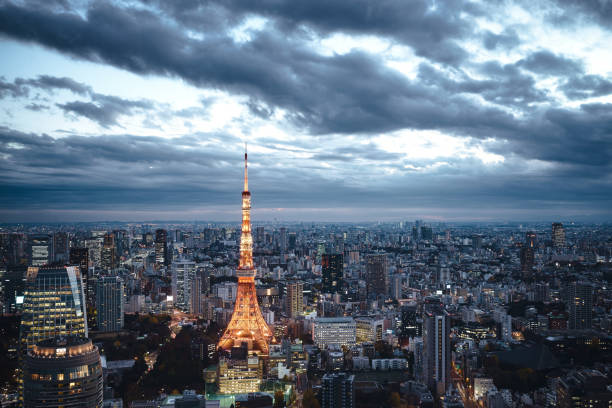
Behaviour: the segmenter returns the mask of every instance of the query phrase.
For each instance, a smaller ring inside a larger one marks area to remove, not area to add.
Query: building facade
[[[97,320],[98,330],[104,332],[113,332],[120,331],[124,325],[124,282],[120,277],[114,276],[105,276],[99,278],[96,283],[96,296]]]

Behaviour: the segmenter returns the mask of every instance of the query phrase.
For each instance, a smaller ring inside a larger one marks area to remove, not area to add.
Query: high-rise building
[[[172,263],[172,289],[174,302],[174,306],[185,312],[189,312],[191,305],[191,293],[192,283],[195,277],[196,271],[195,262],[186,260],[179,259],[178,261]]]
[[[581,282],[572,282],[567,287],[567,297],[566,302],[569,315],[568,325],[569,329],[588,329],[592,328],[593,288],[589,283]]]
[[[20,312],[23,306],[25,288],[26,284],[26,273],[27,267],[24,265],[14,265],[12,266],[8,266],[5,273],[2,277],[2,314],[12,314]]]
[[[423,339],[424,349],[423,373],[428,387],[436,392],[439,396],[444,395],[451,382],[451,371],[450,318],[444,309],[436,305],[427,306],[424,315]]]
[[[73,335],[88,336],[86,312],[82,278],[78,266],[63,266],[61,267],[30,267],[27,272],[27,278],[20,331],[20,341],[22,353],[26,353],[35,343],[48,338]]]
[[[322,291],[325,293],[330,293],[332,294],[341,291],[343,280],[343,254],[321,254],[322,278]]]
[[[69,235],[65,232],[56,232],[53,236],[52,246],[53,250],[53,262],[64,263],[68,262],[69,248]]]
[[[78,266],[82,276],[84,285],[84,289],[86,300],[88,305],[93,305],[94,301],[94,289],[90,281],[89,268],[89,248],[83,248],[75,247],[70,249],[69,264],[74,266]]]
[[[431,227],[423,225],[423,226],[420,227],[421,233],[421,239],[427,241],[432,241],[433,239],[433,231]]]
[[[25,358],[23,378],[24,382],[23,404],[24,408],[75,407],[102,408],[103,399],[103,374],[99,352],[89,339],[83,337],[69,336],[70,337],[52,338],[39,342],[32,347]]]
[[[423,324],[422,319],[417,311],[417,307],[415,303],[414,305],[408,305],[402,306],[400,310],[401,314],[401,325],[399,331],[401,336],[406,338],[422,337],[422,328]]]
[[[100,265],[103,270],[108,271],[115,269],[118,265],[117,258],[115,240],[113,232],[105,234],[101,251],[101,258]]]
[[[295,232],[291,232],[290,234],[289,232],[288,242],[289,250],[296,250],[297,236]]]
[[[329,317],[327,318],[318,318],[314,319],[312,329],[313,341],[319,348],[323,349],[330,345],[341,346],[352,346],[356,344],[356,323],[352,317]]]
[[[552,223],[552,232],[551,236],[554,249],[561,250],[565,247],[565,230],[562,223],[556,223]]]
[[[46,234],[35,234],[29,236],[28,249],[28,266],[41,266],[49,264],[52,260],[52,241],[50,236]]]
[[[155,262],[157,267],[166,266],[170,266],[170,259],[167,242],[167,231],[164,229],[157,229],[155,232]]]
[[[265,242],[265,230],[263,226],[260,226],[256,227],[256,243],[259,245],[263,245]]]
[[[388,294],[389,289],[387,265],[387,254],[371,254],[367,256],[366,262],[366,268],[368,296],[373,297],[377,297],[382,296],[386,298]]]
[[[280,228],[279,241],[279,246],[280,250],[284,253],[287,249],[288,245],[287,235],[287,231],[286,227],[282,227]]]
[[[10,266],[21,264],[25,265],[27,261],[26,256],[27,239],[22,233],[8,233],[2,232],[0,235],[0,268]]]
[[[293,318],[300,316],[303,312],[303,283],[298,281],[293,282],[289,282],[287,285],[286,302],[286,313],[288,317]]]
[[[355,376],[344,373],[328,373],[323,376],[321,385],[322,399],[322,408],[353,408],[355,405],[355,391],[354,386]]]
[[[402,277],[400,274],[396,274],[392,276],[391,285],[391,298],[396,300],[402,298]]]
[[[190,291],[190,303],[189,313],[196,315],[201,315],[203,311],[202,310],[202,291],[203,279],[200,273],[196,273],[193,278],[191,282]]]
[[[527,277],[531,276],[533,269],[535,260],[536,240],[536,232],[526,232],[525,244],[521,248],[520,253],[521,271],[524,276]]]
[[[230,321],[218,344],[223,350],[229,350],[236,345],[247,344],[249,351],[268,354],[269,344],[273,334],[264,319],[258,303],[254,282],[256,271],[254,267],[252,250],[253,246],[250,217],[251,201],[251,194],[248,189],[247,154],[245,151],[244,188],[242,195],[242,225],[240,243],[240,253],[239,264],[236,274],[238,278],[238,289],[233,313]]]
[[[96,294],[97,322],[98,330],[104,332],[114,332],[119,331],[123,328],[124,322],[124,284],[122,279],[117,276],[104,276],[98,278],[96,282]]]

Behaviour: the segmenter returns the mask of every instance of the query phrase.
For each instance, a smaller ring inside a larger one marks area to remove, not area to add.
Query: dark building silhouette
[[[368,296],[371,297],[377,297],[382,296],[386,298],[389,290],[389,281],[387,267],[387,254],[369,254],[366,259],[366,268]]]
[[[592,325],[593,293],[593,288],[590,284],[581,282],[571,282],[567,288],[567,296],[566,303],[569,315],[568,325],[569,329],[590,329]]]
[[[332,293],[340,292],[343,280],[343,254],[321,254],[323,293]]]
[[[27,267],[24,265],[14,265],[7,267],[5,275],[2,278],[2,314],[12,314],[20,312],[23,306],[26,281],[26,275]]]
[[[155,232],[155,262],[158,267],[165,266],[169,266],[170,264],[167,241],[167,231],[164,229],[157,229]]]
[[[116,251],[115,238],[113,233],[109,233],[104,236],[103,246],[101,252],[101,269],[108,271],[116,268],[118,263]]]
[[[562,250],[565,246],[566,243],[565,238],[565,230],[562,223],[553,223],[552,225],[551,240],[552,238],[553,247],[558,250]]]
[[[94,297],[94,293],[92,282],[90,282],[89,267],[89,248],[84,248],[75,247],[70,249],[69,262],[70,265],[74,265],[79,267],[83,281],[84,290],[86,299],[88,305],[93,305]]]
[[[26,356],[24,366],[24,408],[72,407],[95,408],[102,407],[103,399],[103,376],[99,351],[86,337],[71,337],[53,338],[42,341],[33,346]]]
[[[323,375],[322,382],[322,401],[321,408],[351,408],[355,406],[355,393],[354,384],[355,376],[343,373],[328,374]]]

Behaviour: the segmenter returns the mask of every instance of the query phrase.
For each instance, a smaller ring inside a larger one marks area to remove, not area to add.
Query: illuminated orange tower
[[[245,341],[248,345],[249,351],[258,351],[264,354],[268,354],[269,343],[272,337],[272,332],[265,321],[258,304],[254,282],[256,272],[253,262],[252,247],[253,243],[251,231],[250,215],[251,203],[251,195],[248,189],[247,154],[245,147],[244,189],[242,193],[242,226],[240,244],[240,258],[238,268],[236,272],[238,279],[238,285],[234,310],[230,321],[224,333],[219,342],[218,347],[227,350],[234,346],[239,346]]]

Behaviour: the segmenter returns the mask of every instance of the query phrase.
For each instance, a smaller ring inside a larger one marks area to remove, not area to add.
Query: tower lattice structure
[[[219,342],[218,347],[227,350],[246,342],[250,351],[257,351],[268,355],[269,343],[272,338],[272,332],[263,317],[257,300],[254,279],[257,270],[254,268],[252,251],[253,243],[250,218],[251,200],[251,195],[248,189],[247,154],[245,150],[244,187],[242,194],[242,226],[240,244],[240,256],[239,265],[237,270],[238,284],[234,310],[230,321],[224,333]]]

